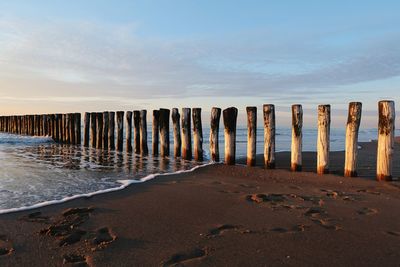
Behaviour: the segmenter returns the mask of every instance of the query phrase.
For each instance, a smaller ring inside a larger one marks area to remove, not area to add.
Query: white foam
[[[192,172],[197,169],[203,167],[211,165],[218,164],[219,163],[211,162],[206,164],[196,166],[188,170],[182,170],[174,172],[168,173],[161,173],[151,174],[144,177],[138,180],[118,180],[119,183],[121,183],[121,186],[97,191],[90,193],[80,194],[64,198],[60,200],[55,200],[47,201],[39,203],[29,206],[25,206],[17,208],[6,209],[0,210],[0,214],[3,214],[28,210],[39,208],[51,205],[63,203],[72,200],[85,197],[91,197],[95,195],[117,191],[124,189],[132,184],[141,183],[151,180],[159,176],[166,176],[184,173]]]

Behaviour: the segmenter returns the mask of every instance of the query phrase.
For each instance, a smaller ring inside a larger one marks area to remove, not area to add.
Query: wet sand
[[[398,266],[400,259],[400,182],[377,182],[373,180],[375,175],[376,143],[363,143],[360,152],[359,174],[363,178],[345,178],[340,176],[343,172],[343,152],[331,152],[331,175],[315,175],[315,153],[304,153],[304,172],[294,173],[288,171],[290,153],[277,154],[277,170],[264,170],[261,165],[256,167],[213,165],[198,169],[192,173],[162,176],[148,182],[131,186],[124,190],[23,212],[0,215],[0,266],[213,266],[377,266]],[[399,154],[395,156],[394,178],[400,177]],[[258,157],[258,163],[262,164],[262,157]],[[400,150],[396,144],[396,152]]]

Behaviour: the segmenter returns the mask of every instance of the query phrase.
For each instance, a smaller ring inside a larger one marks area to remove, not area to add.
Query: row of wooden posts
[[[123,131],[126,124],[125,148],[129,152],[134,152],[143,156],[147,156],[149,152],[147,141],[147,110],[140,111],[94,112],[84,114],[83,124],[84,128],[83,139],[83,146],[107,150],[115,150],[122,151],[124,142]],[[153,110],[152,125],[152,155],[166,157],[170,154],[169,130],[170,114],[173,125],[174,157],[180,157],[186,160],[194,159],[198,161],[203,161],[203,137],[201,115],[201,108],[182,108],[182,118],[178,108],[173,108],[171,113],[169,109]],[[0,131],[10,133],[37,136],[51,136],[56,142],[77,145],[81,144],[81,113],[69,113],[67,114],[56,114],[9,116],[0,116]],[[395,105],[393,101],[379,101],[379,112],[377,160],[377,180],[392,180],[392,158],[394,150]],[[361,119],[362,103],[352,101],[349,105],[346,138],[344,176],[349,177],[357,176],[357,167],[358,135]],[[330,105],[318,105],[317,169],[317,173],[324,174],[329,172],[329,155],[331,111]],[[270,169],[275,168],[275,106],[267,103],[263,106],[264,128],[264,166]],[[302,106],[298,104],[292,106],[292,133],[291,156],[291,171],[302,171],[302,136],[303,114]],[[235,164],[236,158],[236,129],[238,110],[233,106],[222,111],[224,127],[225,153],[225,163],[229,165]],[[247,151],[247,165],[252,166],[256,164],[257,107],[246,107],[248,132]],[[222,109],[213,107],[211,111],[210,126],[210,155],[212,161],[219,162],[219,125]],[[193,154],[192,151],[192,129],[193,131]],[[191,125],[193,121],[193,130]]]

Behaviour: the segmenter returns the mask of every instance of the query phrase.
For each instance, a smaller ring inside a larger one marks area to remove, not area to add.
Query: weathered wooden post
[[[81,113],[76,113],[76,122],[77,132],[76,141],[79,146],[81,143]]]
[[[302,169],[302,132],[303,118],[303,114],[302,105],[298,104],[296,105],[292,105],[292,132],[291,155],[291,171],[301,171]]]
[[[215,162],[219,162],[220,158],[219,151],[219,125],[221,113],[221,109],[216,107],[213,107],[211,111],[210,132],[210,136],[209,140],[210,144],[210,150],[211,160]]]
[[[329,173],[329,162],[330,140],[330,133],[331,109],[330,105],[318,105],[318,131],[317,154],[317,173],[322,174]]]
[[[152,155],[154,156],[158,156],[159,154],[159,130],[160,132],[159,125],[159,119],[160,114],[159,110],[153,110],[153,114],[152,133]]]
[[[109,150],[115,150],[115,112],[109,112],[109,125],[108,140]]]
[[[191,109],[189,108],[182,108],[182,158],[186,160],[191,160],[192,158],[191,129]]]
[[[192,110],[193,130],[193,135],[194,155],[194,159],[198,161],[202,161],[203,159],[203,134],[202,129],[201,112],[201,108],[193,108]]]
[[[376,175],[378,181],[392,181],[392,165],[394,149],[394,142],[395,120],[395,105],[394,101],[384,100],[386,101],[380,101],[378,105],[379,109],[378,139],[377,156],[377,177]]]
[[[349,104],[348,117],[346,129],[345,161],[344,174],[345,177],[357,177],[357,166],[358,144],[358,136],[359,128],[361,120],[362,107],[362,103],[358,102],[351,102]]]
[[[248,130],[247,139],[247,165],[250,166],[255,166],[256,162],[256,150],[257,128],[257,108],[255,107],[248,107],[246,108],[247,114],[247,126]]]
[[[180,157],[181,155],[181,142],[182,144],[181,137],[180,120],[180,116],[179,111],[177,108],[173,108],[172,110],[172,114],[171,114],[173,126],[174,146],[174,157]]]
[[[108,150],[109,148],[109,124],[110,122],[109,117],[109,113],[108,111],[104,111],[103,114],[103,148],[104,150]]]
[[[225,109],[223,112],[224,127],[225,151],[225,164],[230,165],[234,165],[235,163],[236,157],[235,159],[236,151],[236,127],[238,111],[236,107],[232,107]]]
[[[134,150],[136,154],[140,154],[140,120],[141,122],[140,115],[140,111],[134,110],[136,111],[133,111],[134,132],[134,146],[135,144]]]
[[[70,133],[70,144],[76,144],[75,141],[76,141],[75,132],[75,115],[74,113],[70,113],[70,123],[69,127]]]
[[[141,110],[140,113],[140,151],[141,155],[146,156],[148,155],[147,135],[147,110]]]
[[[45,114],[43,116],[43,134],[44,136],[48,136],[48,116],[49,115]],[[19,118],[20,126],[20,134],[24,133],[23,132],[23,120],[20,116]]]
[[[55,124],[56,122],[55,128],[56,126],[55,133],[55,140],[56,142],[60,142],[61,138],[61,114],[56,114],[55,119]]]
[[[87,147],[89,146],[90,126],[90,114],[89,112],[85,112],[84,117],[84,142],[83,142],[85,147]]]
[[[93,112],[90,114],[91,118],[90,122],[91,128],[90,134],[91,146],[92,148],[96,148],[97,146],[97,133],[96,129],[97,125],[97,113]]]
[[[61,142],[66,143],[67,141],[67,118],[66,114],[59,114],[58,126],[57,126],[59,130],[59,140],[61,140]]]
[[[65,142],[68,144],[72,143],[71,142],[71,137],[70,133],[69,128],[71,124],[71,118],[69,113],[67,113],[66,115],[65,113],[66,123],[65,127],[66,135],[65,133],[66,138]]]
[[[160,153],[161,157],[165,157],[169,156],[170,152],[169,135],[169,124],[170,110],[161,108],[159,111],[159,116],[160,128],[159,126],[160,134]]]
[[[123,149],[123,124],[124,112],[122,111],[117,111],[116,115],[117,117],[117,149],[118,151],[122,151]]]
[[[127,111],[126,114],[126,146],[127,152],[131,152],[132,150],[132,111]]]
[[[272,104],[265,104],[264,106],[263,104],[264,126],[264,164],[266,168],[271,169],[275,168],[275,112],[275,106]]]
[[[96,130],[97,134],[96,141],[96,148],[98,149],[102,149],[103,147],[103,113],[99,112],[96,115]]]

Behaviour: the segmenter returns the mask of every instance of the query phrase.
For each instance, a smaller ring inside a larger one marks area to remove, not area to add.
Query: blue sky
[[[364,105],[364,125],[370,127],[376,126],[377,101],[386,98],[398,100],[400,95],[400,15],[400,2],[396,1],[168,1],[14,1],[0,1],[0,113],[4,114],[107,110],[128,110],[146,108],[197,106],[204,108],[205,117],[212,106],[238,106],[243,123],[244,108],[249,105],[261,107],[263,103],[273,103],[277,105],[278,123],[286,124],[290,122],[289,106],[294,103],[302,103],[306,111],[306,123],[314,126],[317,104],[331,103],[334,117],[333,124],[337,126],[344,125],[348,101],[362,101]]]

